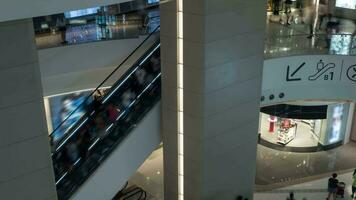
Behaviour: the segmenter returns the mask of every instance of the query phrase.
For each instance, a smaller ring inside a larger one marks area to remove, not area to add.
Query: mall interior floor
[[[270,188],[270,184],[278,184],[277,186],[289,185],[293,183],[303,182],[304,177],[308,177],[324,175],[329,175],[333,172],[348,170],[356,167],[356,159],[355,155],[356,149],[356,145],[355,141],[332,150],[312,153],[299,153],[283,152],[265,147],[260,145],[258,146],[257,157],[257,165],[256,184],[262,187],[265,186]]]
[[[329,177],[325,176],[326,177],[303,183],[268,191],[263,191],[255,192],[254,196],[254,200],[285,200],[289,193],[289,192],[293,192],[295,194],[295,198],[299,200],[303,200],[304,197],[307,200],[322,200],[326,199],[327,195],[326,187]],[[338,199],[348,200],[352,200],[351,195],[352,191],[351,187],[352,183],[352,178],[353,170],[348,172],[339,174],[337,178],[340,182],[344,182],[346,185],[344,197],[338,196]]]
[[[326,190],[326,183],[324,179],[335,172],[342,172],[352,170],[356,167],[356,157],[354,156],[356,151],[356,143],[352,142],[348,144],[333,150],[313,153],[299,153],[283,152],[258,145],[257,152],[256,191],[269,191],[268,194],[272,193],[283,200],[286,198],[288,192],[284,191],[274,191],[279,188],[287,189],[294,185],[292,188],[300,193],[316,195],[319,198],[309,198],[309,200],[314,200],[325,199]],[[150,157],[145,161],[129,181],[137,185],[153,196],[158,200],[163,199],[163,188],[164,184],[163,175],[163,150],[160,148],[152,153]],[[338,178],[350,185],[351,177],[347,176]],[[268,200],[270,199],[255,198],[259,200]]]

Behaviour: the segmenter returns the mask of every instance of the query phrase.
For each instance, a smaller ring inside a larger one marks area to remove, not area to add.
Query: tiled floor
[[[331,47],[327,48],[326,41],[327,37],[323,28],[317,31],[317,35],[311,39],[307,38],[309,34],[309,26],[304,24],[293,24],[289,26],[283,25],[279,23],[273,22],[269,22],[267,26],[266,38],[265,45],[265,56],[267,59],[269,58],[293,55],[328,54],[326,53],[335,54],[356,54],[356,37],[352,37],[350,34],[354,33],[356,29],[354,22],[347,20],[342,20],[340,27],[340,34],[347,34],[349,35],[333,35],[331,38]]]
[[[327,196],[326,187],[329,176],[324,178],[321,178],[316,180],[304,183],[286,187],[275,190],[263,192],[256,192],[254,196],[254,200],[285,200],[289,192],[293,191],[295,194],[295,198],[299,200],[306,198],[306,200],[325,200]],[[346,183],[345,193],[344,196],[344,200],[351,200],[351,191],[352,177],[353,171],[342,174],[339,174],[338,178],[340,182]],[[340,196],[338,199],[342,199]]]
[[[354,155],[356,151],[356,143],[352,143],[330,151],[311,153],[297,153],[283,152],[275,150],[259,145],[257,149],[257,162],[256,189],[257,193],[255,197],[258,200],[273,200],[285,199],[291,190],[295,191],[299,200],[303,197],[309,197],[308,200],[317,200],[325,199],[326,178],[332,173],[336,171],[345,172],[352,170],[356,167],[356,158]],[[158,199],[163,199],[163,152],[161,148],[151,154],[151,155],[131,178],[130,181],[154,196]],[[350,193],[351,175],[349,173],[339,177],[339,180],[347,183],[347,197]]]
[[[355,155],[356,149],[356,143],[350,143],[348,144],[333,150],[313,153],[299,153],[283,152],[275,150],[259,145],[257,153],[257,167],[256,184],[262,186],[269,186],[271,184],[280,184],[278,186],[301,182],[306,177],[323,175],[338,171],[348,170],[356,167],[356,159]]]

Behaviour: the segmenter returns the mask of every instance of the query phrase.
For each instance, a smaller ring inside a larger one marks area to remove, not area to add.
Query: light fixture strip
[[[183,103],[184,99],[183,76],[183,37],[183,0],[177,0],[177,111],[177,115],[178,121],[177,119],[178,127],[177,135],[178,145],[178,200],[184,200],[184,108]]]

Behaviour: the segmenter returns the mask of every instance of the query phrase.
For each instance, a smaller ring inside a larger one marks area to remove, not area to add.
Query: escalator
[[[113,160],[108,168],[113,169],[117,163],[125,164],[125,159],[120,161],[120,157],[133,150],[129,150],[125,145],[133,148],[144,149],[146,148],[137,146],[132,142],[136,136],[131,136],[140,132],[149,131],[147,127],[140,127],[143,123],[150,127],[151,122],[146,119],[149,116],[155,116],[157,121],[159,114],[157,110],[161,96],[160,42],[159,39],[159,26],[105,79],[71,114],[51,133],[52,158],[58,198],[59,200],[72,199],[84,199],[82,198],[98,199],[99,197],[92,197],[89,193],[81,197],[76,194],[84,191],[101,190],[104,188],[101,181],[92,177],[101,176],[98,171]],[[124,72],[119,70],[123,68],[129,68]],[[138,167],[137,164],[131,164],[130,167]],[[159,128],[153,128],[152,130],[159,132]],[[143,163],[145,158],[141,158]],[[87,186],[86,190],[82,189]],[[136,171],[137,168],[131,170]]]

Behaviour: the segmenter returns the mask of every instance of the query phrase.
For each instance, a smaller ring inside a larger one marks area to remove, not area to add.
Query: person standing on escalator
[[[108,107],[107,108],[107,117],[110,123],[111,123],[115,122],[118,116],[119,112],[119,110],[115,108],[116,107],[112,104],[114,103],[109,103]]]
[[[89,108],[89,112],[95,111],[99,112],[99,110],[101,106],[101,99],[103,95],[103,94],[100,90],[99,88],[98,90],[96,90],[93,94],[93,100],[91,104],[92,107],[91,108],[90,110]]]

